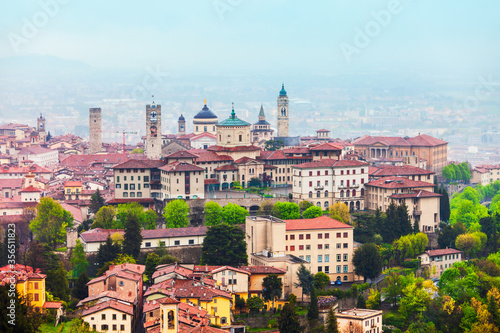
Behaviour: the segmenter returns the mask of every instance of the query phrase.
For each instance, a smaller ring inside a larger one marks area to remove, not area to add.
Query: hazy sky
[[[114,69],[139,69],[149,66],[160,66],[167,70],[239,73],[265,71],[286,71],[328,73],[374,70],[405,71],[428,71],[490,73],[499,69],[500,60],[500,34],[500,1],[430,0],[373,1],[326,0],[316,1],[254,0],[152,1],[100,0],[42,0],[38,1],[4,1],[0,15],[0,57],[35,54],[50,55],[82,61],[94,67]]]

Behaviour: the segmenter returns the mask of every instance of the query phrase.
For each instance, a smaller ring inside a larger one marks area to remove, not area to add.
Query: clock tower
[[[284,84],[282,84],[282,88],[279,94],[277,101],[277,122],[278,128],[277,137],[289,137],[289,102],[287,94],[284,88]]]
[[[162,143],[161,130],[161,105],[156,105],[154,102],[150,105],[146,105],[146,139],[145,152],[147,157],[151,159],[159,159],[161,156],[161,147]]]
[[[45,123],[45,119],[41,113],[39,118],[37,118],[37,131],[39,134],[40,142],[43,144],[47,143],[46,142],[46,134]]]

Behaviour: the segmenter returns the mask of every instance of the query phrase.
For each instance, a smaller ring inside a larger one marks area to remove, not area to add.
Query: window
[[[309,176],[312,176],[312,171],[309,171]]]
[[[344,273],[348,273],[348,265],[344,265],[343,267],[343,271]]]
[[[127,315],[125,314],[122,315],[122,320],[127,320]]]
[[[348,254],[343,254],[343,261],[348,261]]]
[[[34,295],[34,301],[39,301],[39,295],[40,294],[36,293]]]
[[[116,176],[116,181],[117,183],[120,182],[120,176]]]
[[[106,315],[105,314],[101,314],[101,319],[104,320],[106,319]]]
[[[295,240],[295,235],[291,234],[293,235],[290,235],[290,240]]]
[[[312,191],[310,191],[309,194],[309,198],[312,198]]]
[[[130,184],[130,190],[135,190],[135,184]]]
[[[322,239],[323,234],[321,233],[320,233],[316,236],[318,236],[318,239]]]
[[[120,325],[120,330],[123,331],[125,330],[125,325]],[[125,315],[124,314],[124,316],[125,316]]]
[[[317,176],[320,176],[320,171],[317,171]]]
[[[151,242],[146,242],[145,245],[145,247],[151,247]]]
[[[318,266],[318,272],[322,272],[322,266]]]
[[[295,246],[290,246],[290,251],[295,251]]]
[[[144,182],[149,182],[149,176],[144,176],[144,180],[143,178]]]
[[[108,325],[101,325],[101,331],[107,331],[108,329]]]
[[[329,244],[326,244],[324,245],[325,249],[329,249]]]
[[[117,325],[115,324],[112,325],[113,331],[116,331],[117,329]]]
[[[299,234],[299,240],[303,240],[304,239],[304,235],[303,234]]]
[[[124,190],[128,190],[128,184],[124,184]]]
[[[117,315],[116,314],[112,314],[112,320],[116,320],[117,319]]]
[[[323,245],[321,244],[316,245],[318,246],[318,249],[322,249]]]
[[[327,274],[331,273],[329,271],[329,266],[325,266],[324,268],[324,272]]]
[[[341,248],[341,243],[336,243],[336,248],[339,249]]]
[[[329,254],[325,254],[324,257],[325,264],[327,262],[329,262]]]
[[[193,245],[194,243],[194,239],[190,239],[188,242],[189,245]]]
[[[119,281],[119,286],[124,286],[124,281]]]
[[[304,250],[304,245],[299,245],[299,250]]]
[[[328,170],[325,170],[325,175],[328,175]]]
[[[309,187],[312,187],[312,181],[309,182]]]
[[[306,240],[307,240],[311,239],[311,235],[310,234],[306,234]]]
[[[341,254],[337,254],[337,262],[341,262]]]
[[[306,245],[306,250],[310,250],[310,245]]]
[[[324,235],[325,237],[323,238],[328,239],[329,239],[329,233],[325,233]]]
[[[312,261],[310,259],[310,255],[306,255],[306,261],[308,262]]]
[[[348,238],[348,233],[346,232],[343,233],[343,238]]]
[[[343,248],[348,248],[348,243],[344,243],[343,246]]]
[[[180,240],[176,240],[175,242],[174,240],[174,245],[180,245]]]
[[[341,266],[339,265],[336,266],[336,271],[337,273],[341,273]]]
[[[321,263],[323,258],[322,259],[322,255],[318,255],[318,263]]]
[[[321,195],[320,191],[317,191],[317,198],[320,198],[321,196]]]
[[[337,233],[336,236],[337,238],[341,238],[341,233]]]

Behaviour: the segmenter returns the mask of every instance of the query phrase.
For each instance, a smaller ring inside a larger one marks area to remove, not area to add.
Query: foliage
[[[330,308],[327,315],[326,324],[326,333],[339,333],[337,318],[334,311],[333,312],[333,307],[330,307]]]
[[[272,301],[274,311],[274,305],[275,301],[281,298],[283,285],[281,279],[275,274],[271,274],[263,279],[262,285],[263,289],[262,295],[265,301]]]
[[[32,307],[28,306],[25,298],[18,294],[16,289],[11,291],[7,285],[5,286],[0,286],[0,311],[0,332],[11,333],[37,332],[38,328],[41,324],[41,314],[34,311]],[[13,299],[15,301],[11,303]],[[12,312],[13,316],[10,315]]]
[[[290,293],[288,297],[288,300],[291,305],[295,308],[295,307],[297,300],[297,296],[295,294],[291,293]]]
[[[360,293],[357,298],[357,303],[356,308],[362,309],[366,309],[366,301],[363,295]]]
[[[97,262],[99,267],[102,267],[103,264],[107,262],[113,261],[120,252],[121,250],[119,245],[113,242],[110,236],[108,236],[105,243],[100,245],[97,255]]]
[[[328,215],[332,218],[338,219],[341,222],[348,223],[350,222],[350,218],[349,209],[347,205],[341,202],[336,202],[335,204],[331,205],[330,205],[328,213]]]
[[[464,251],[465,254],[470,258],[475,254],[481,250],[481,239],[479,235],[475,233],[466,233],[468,234],[464,234],[460,235],[456,238],[455,245],[457,249]]]
[[[148,281],[152,281],[152,276],[154,273],[159,263],[160,259],[160,258],[157,254],[153,253],[149,253],[147,256],[145,264],[146,267],[144,272],[148,279]]]
[[[354,254],[352,262],[354,266],[354,270],[356,274],[364,277],[365,283],[368,278],[373,279],[377,277],[381,273],[382,267],[382,262],[378,248],[375,244],[371,243],[365,243],[356,250]]]
[[[480,284],[478,276],[472,267],[467,266],[467,263],[463,262],[457,262],[450,268],[444,271],[440,278],[438,285],[441,294],[450,296],[451,297],[460,304],[474,297],[479,298],[479,288]]]
[[[399,270],[395,269],[391,269],[383,273],[387,274],[384,280],[384,288],[381,290],[385,298],[390,301],[394,308],[397,304],[398,300],[402,297],[404,284],[403,285],[403,280]]]
[[[126,222],[129,220],[130,216],[136,216],[139,221],[139,223],[142,227],[143,223],[142,220],[144,216],[144,207],[136,202],[130,202],[132,203],[122,204],[118,205],[115,212],[116,216],[116,221],[113,222],[113,229],[124,229]]]
[[[311,288],[310,299],[310,303],[309,308],[307,314],[307,319],[311,321],[312,320],[317,320],[319,315],[318,302],[316,291],[314,287]]]
[[[76,281],[71,293],[71,295],[75,298],[80,300],[85,298],[88,297],[88,286],[86,285],[89,281],[89,277],[88,277],[87,273],[83,272],[78,278]]]
[[[450,181],[451,180],[462,181],[467,184],[470,180],[471,176],[471,171],[469,165],[465,162],[460,163],[462,164],[457,164],[451,163],[443,168],[442,173],[443,177]]]
[[[201,260],[203,264],[212,265],[219,265],[221,266],[228,265],[236,267],[243,265],[247,265],[248,257],[246,250],[247,245],[245,241],[245,233],[239,226],[235,226],[222,223],[208,228],[206,235],[203,242]]]
[[[385,213],[386,216],[383,227],[380,229],[383,241],[387,243],[391,243],[395,240],[403,236],[410,234],[413,230],[410,219],[408,215],[408,211],[407,207],[404,203],[398,206],[392,200]]]
[[[211,226],[216,225],[222,222],[222,208],[219,203],[213,201],[209,201],[205,203],[205,210],[204,208],[205,216],[205,225],[207,226]]]
[[[73,268],[73,277],[78,278],[82,273],[86,272],[87,268],[89,264],[86,258],[83,246],[80,240],[78,239],[77,238],[75,248],[73,249],[70,261]]]
[[[223,207],[222,214],[222,219],[226,224],[235,225],[240,224],[244,224],[247,216],[249,215],[249,212],[244,208],[236,204],[230,203],[227,204],[227,205]]]
[[[126,217],[124,232],[125,230],[123,245],[123,252],[132,256],[135,258],[137,258],[140,252],[140,249],[142,242],[141,225],[140,227],[139,217],[135,214],[131,214]]]
[[[102,206],[95,215],[94,220],[94,221],[91,227],[92,229],[96,228],[111,229],[116,226],[115,223],[114,218],[115,220],[116,211],[114,207],[112,206]]]
[[[445,188],[443,184],[441,186],[437,188],[437,193],[441,194],[442,196],[440,199],[440,215],[441,221],[449,221],[450,215],[450,201],[448,193]]]
[[[311,206],[303,212],[303,218],[306,219],[310,219],[324,215],[323,214],[322,209],[319,207],[315,206]]]
[[[300,201],[299,204],[300,212],[302,213],[307,209],[313,206],[314,206],[313,203],[310,202],[306,200],[302,200],[304,201]]]
[[[498,252],[498,242],[499,238],[498,231],[500,228],[500,214],[497,213],[493,216],[484,217],[480,219],[479,224],[480,222],[482,232],[487,235],[487,239],[486,246],[487,250],[491,252]]]
[[[285,143],[283,140],[269,140],[265,142],[265,150],[268,151],[273,151],[278,150],[284,147]]]
[[[257,177],[253,177],[249,180],[248,185],[250,187],[262,187],[262,180]]]
[[[101,194],[98,188],[91,196],[89,208],[92,214],[96,214],[99,210],[100,208],[104,206],[104,199]]]
[[[269,201],[262,201],[257,212],[258,217],[259,216],[268,216],[272,215],[273,203]]]
[[[143,215],[142,224],[143,229],[148,230],[153,230],[157,228],[157,223],[158,217],[157,213],[153,210],[152,209],[148,209],[147,211],[142,214]]]
[[[380,234],[381,230],[385,224],[385,220],[386,218],[385,213],[381,212],[378,207],[374,214],[363,212],[352,213],[353,220],[354,232],[354,240],[358,242],[365,243],[381,243],[383,240]]]
[[[163,215],[166,222],[167,228],[178,228],[187,227],[189,224],[189,205],[185,201],[180,199],[175,200],[171,201],[165,206]]]
[[[315,288],[319,290],[323,290],[330,282],[330,278],[329,277],[326,273],[322,272],[319,272],[314,275],[314,284]]]
[[[438,238],[438,244],[440,248],[453,247],[455,246],[455,242],[457,237],[461,234],[468,232],[466,228],[462,222],[457,222],[452,226],[448,224],[441,228]]]
[[[67,271],[65,270],[62,262],[59,262],[58,266],[54,269],[51,269],[46,272],[47,278],[46,276],[46,281],[51,281],[46,286],[48,291],[52,293],[56,297],[64,301],[68,301],[69,291],[67,277]]]
[[[248,298],[246,302],[247,306],[250,310],[251,313],[258,313],[264,306],[264,302],[260,297],[256,296],[251,296],[253,297]]]
[[[66,239],[66,228],[73,226],[73,217],[70,212],[64,210],[60,204],[49,197],[42,197],[36,208],[37,212],[37,216],[31,222],[29,226],[31,230],[40,242],[44,242],[50,244],[54,250],[58,244],[63,243]]]
[[[308,269],[307,269],[302,263],[297,271],[297,277],[299,282],[294,283],[296,287],[298,287],[302,288],[302,299],[304,295],[308,295],[310,294],[313,287],[314,281],[314,277]]]
[[[420,314],[427,309],[431,301],[432,297],[437,290],[432,281],[421,278],[415,278],[412,273],[407,278],[407,284],[403,290],[403,297],[401,298],[399,312],[404,315],[407,320],[416,314]]]
[[[142,148],[136,148],[132,150],[131,153],[132,154],[142,154],[144,153],[144,149]]]
[[[393,249],[397,254],[399,258],[400,262],[406,259],[414,259],[419,254],[423,253],[429,241],[427,235],[424,233],[419,233],[415,234],[410,234],[405,236],[401,236],[399,239],[394,241],[393,245]]]
[[[295,203],[291,202],[276,202],[273,207],[272,211],[272,215],[275,217],[285,220],[298,219],[300,219],[300,210],[299,206]]]
[[[380,308],[381,298],[381,292],[374,288],[370,288],[369,294],[368,298],[366,302],[367,307],[370,309],[376,310]]]
[[[242,307],[243,309],[246,305],[245,299],[241,297],[238,295],[236,295],[235,300],[235,307],[239,309],[241,313]]]
[[[299,316],[296,314],[294,306],[293,308],[290,304],[285,304],[285,305],[278,319],[278,323],[279,331],[281,332],[298,333],[302,332],[300,324]]]

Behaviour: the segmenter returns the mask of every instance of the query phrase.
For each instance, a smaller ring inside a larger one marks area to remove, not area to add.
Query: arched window
[[[344,196],[344,190],[341,190],[340,193],[340,197],[343,198]]]
[[[347,199],[350,195],[350,190],[347,190],[346,193],[346,194]]]
[[[354,188],[352,191],[352,196],[355,197],[356,195],[356,191]]]
[[[324,204],[324,208],[328,208],[329,206],[329,205],[328,201],[325,201]]]
[[[364,196],[364,189],[361,189],[361,196]]]
[[[315,204],[319,207],[321,207],[321,203],[319,202],[318,202]]]
[[[309,198],[312,198],[312,191],[310,191],[309,194]]]
[[[328,191],[326,189],[325,193],[325,197],[328,197]]]
[[[320,191],[317,191],[317,198],[320,198],[321,196],[321,195]]]

